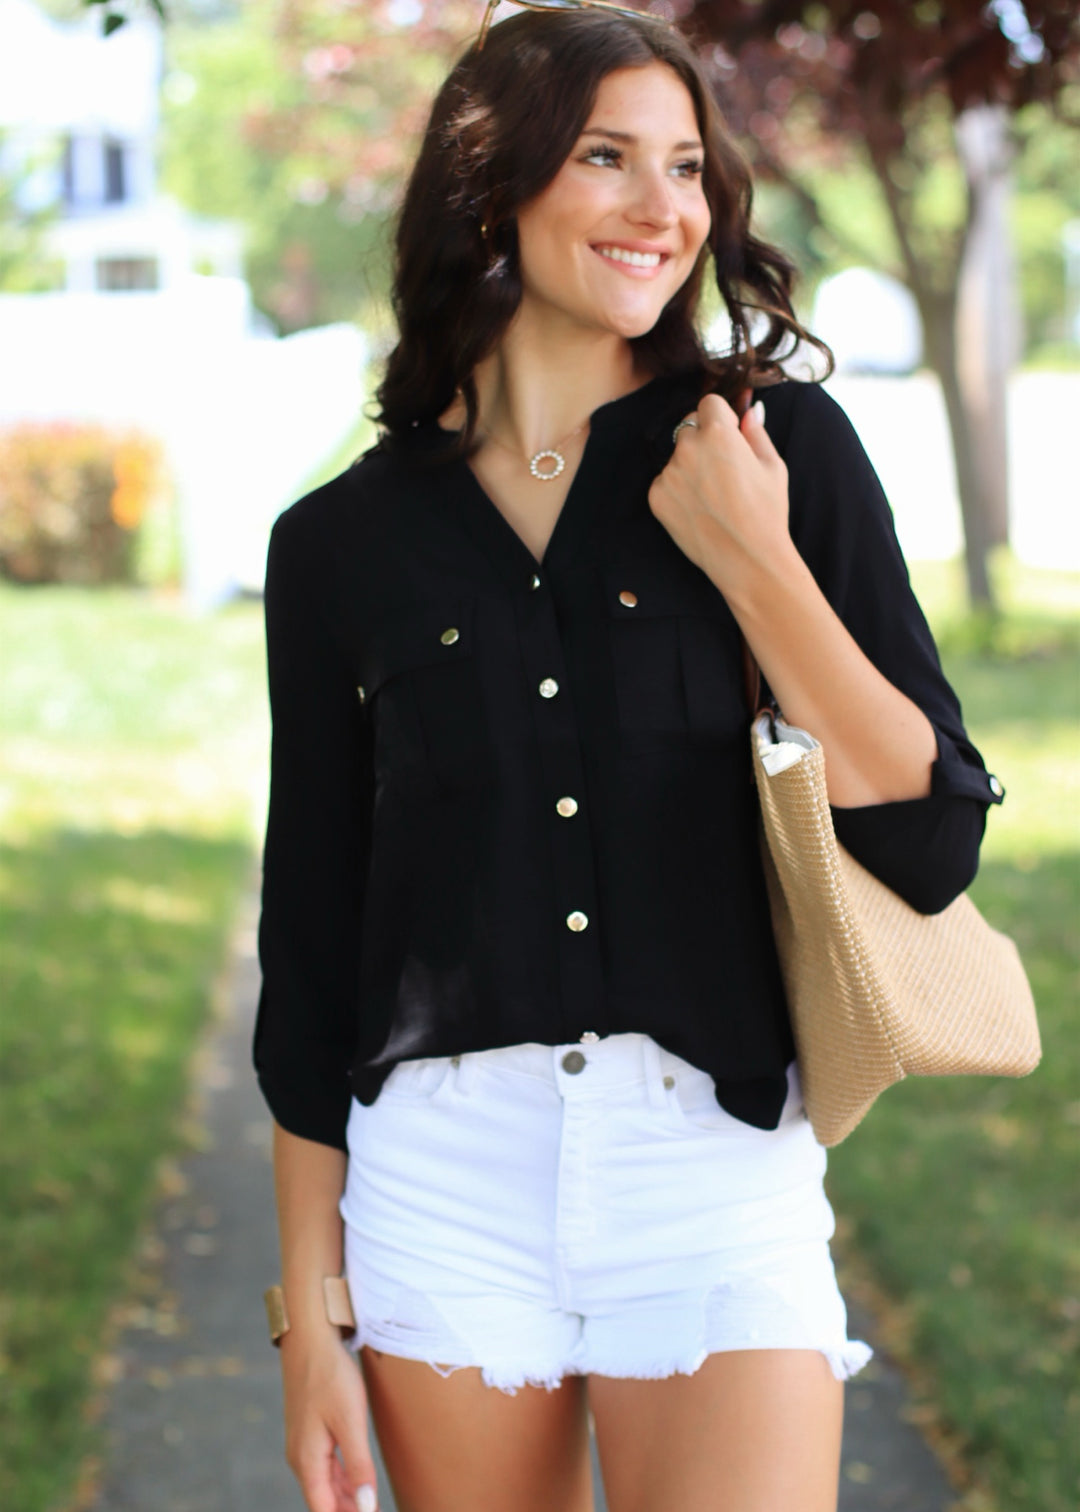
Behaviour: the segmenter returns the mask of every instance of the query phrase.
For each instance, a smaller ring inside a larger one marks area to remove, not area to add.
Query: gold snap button
[[[621,590],[618,596],[620,603],[628,607],[633,607],[637,605],[638,601],[637,595],[632,590]]]
[[[582,1052],[575,1050],[571,1050],[562,1057],[561,1064],[564,1070],[572,1074],[576,1074],[583,1070],[586,1063],[586,1058]]]
[[[456,1067],[460,1065],[461,1059],[460,1055],[455,1055],[450,1058],[452,1065]]]
[[[530,583],[531,590],[537,590],[541,585],[541,580],[539,574],[533,573]]]
[[[446,645],[450,645],[456,642],[459,638],[459,630],[455,627],[449,627],[441,633],[440,639],[442,644]]]
[[[539,683],[539,691],[541,695],[546,698],[552,698],[558,691],[558,683],[554,678],[546,677]]]
[[[568,915],[566,921],[568,926],[572,931],[577,932],[583,931],[587,927],[588,921],[587,915],[580,911],[575,910]]]
[[[573,797],[567,796],[559,799],[556,804],[556,808],[559,815],[565,817],[570,817],[577,813],[578,807],[577,801]]]
[[[675,1083],[674,1077],[670,1075],[665,1075],[663,1079],[663,1084],[665,1088],[670,1089],[674,1087]]]
[[[359,700],[361,704],[365,701],[365,690],[362,685],[358,685],[357,689]]]

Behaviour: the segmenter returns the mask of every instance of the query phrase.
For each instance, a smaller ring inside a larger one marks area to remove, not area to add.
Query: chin
[[[629,339],[637,338],[646,334],[654,328],[662,312],[662,306],[655,311],[633,318],[613,318],[603,322],[605,328],[622,337]]]

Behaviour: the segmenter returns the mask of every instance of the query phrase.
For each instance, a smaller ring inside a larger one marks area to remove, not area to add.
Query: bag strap
[[[762,678],[760,668],[745,637],[741,635],[745,697],[753,721],[763,708],[770,706],[762,704]]]

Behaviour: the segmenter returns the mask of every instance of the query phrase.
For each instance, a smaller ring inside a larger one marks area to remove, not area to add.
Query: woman
[[[516,13],[463,54],[438,94],[400,214],[394,291],[401,336],[378,392],[382,439],[344,474],[284,511],[272,535],[265,590],[273,743],[260,942],[263,979],[253,1057],[271,1113],[288,1331],[281,1340],[287,1455],[312,1512],[374,1506],[368,1403],[400,1512],[588,1512],[591,1414],[610,1511],[823,1512],[836,1506],[844,1384],[871,1352],[849,1337],[828,1247],[834,1219],[822,1187],[826,1159],[804,1113],[759,859],[742,664],[744,636],[786,717],[822,741],[837,834],[861,861],[924,913],[942,909],[974,875],[991,790],[909,584],[880,484],[844,412],[816,383],[789,381],[774,354],[788,334],[813,342],[792,314],[792,264],[750,232],[751,185],[686,42],[661,23],[590,10]],[[707,355],[694,322],[709,267],[733,321],[733,352]],[[345,1270],[358,1327],[344,1339],[324,1310],[321,1283]],[[748,309],[764,311],[767,329],[751,343]]]

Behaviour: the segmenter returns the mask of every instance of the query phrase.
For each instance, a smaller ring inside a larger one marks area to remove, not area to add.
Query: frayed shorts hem
[[[558,1389],[567,1376],[593,1374],[618,1379],[665,1379],[677,1374],[695,1375],[710,1354],[747,1349],[744,1343],[721,1349],[700,1350],[692,1356],[669,1357],[655,1362],[629,1364],[615,1359],[592,1361],[588,1369],[565,1362],[542,1364],[538,1362],[531,1367],[500,1363],[480,1365],[482,1384],[512,1396],[522,1387],[541,1387],[549,1391]],[[873,1358],[873,1351],[864,1341],[850,1340],[838,1347],[774,1345],[767,1348],[814,1348],[825,1357],[835,1378],[843,1383],[860,1371]],[[460,1369],[477,1368],[477,1361],[435,1362],[422,1355],[405,1355],[397,1343],[391,1350],[386,1348],[387,1342],[377,1330],[361,1327],[347,1342],[348,1348],[356,1354],[366,1345],[381,1352],[421,1361],[445,1379]]]

